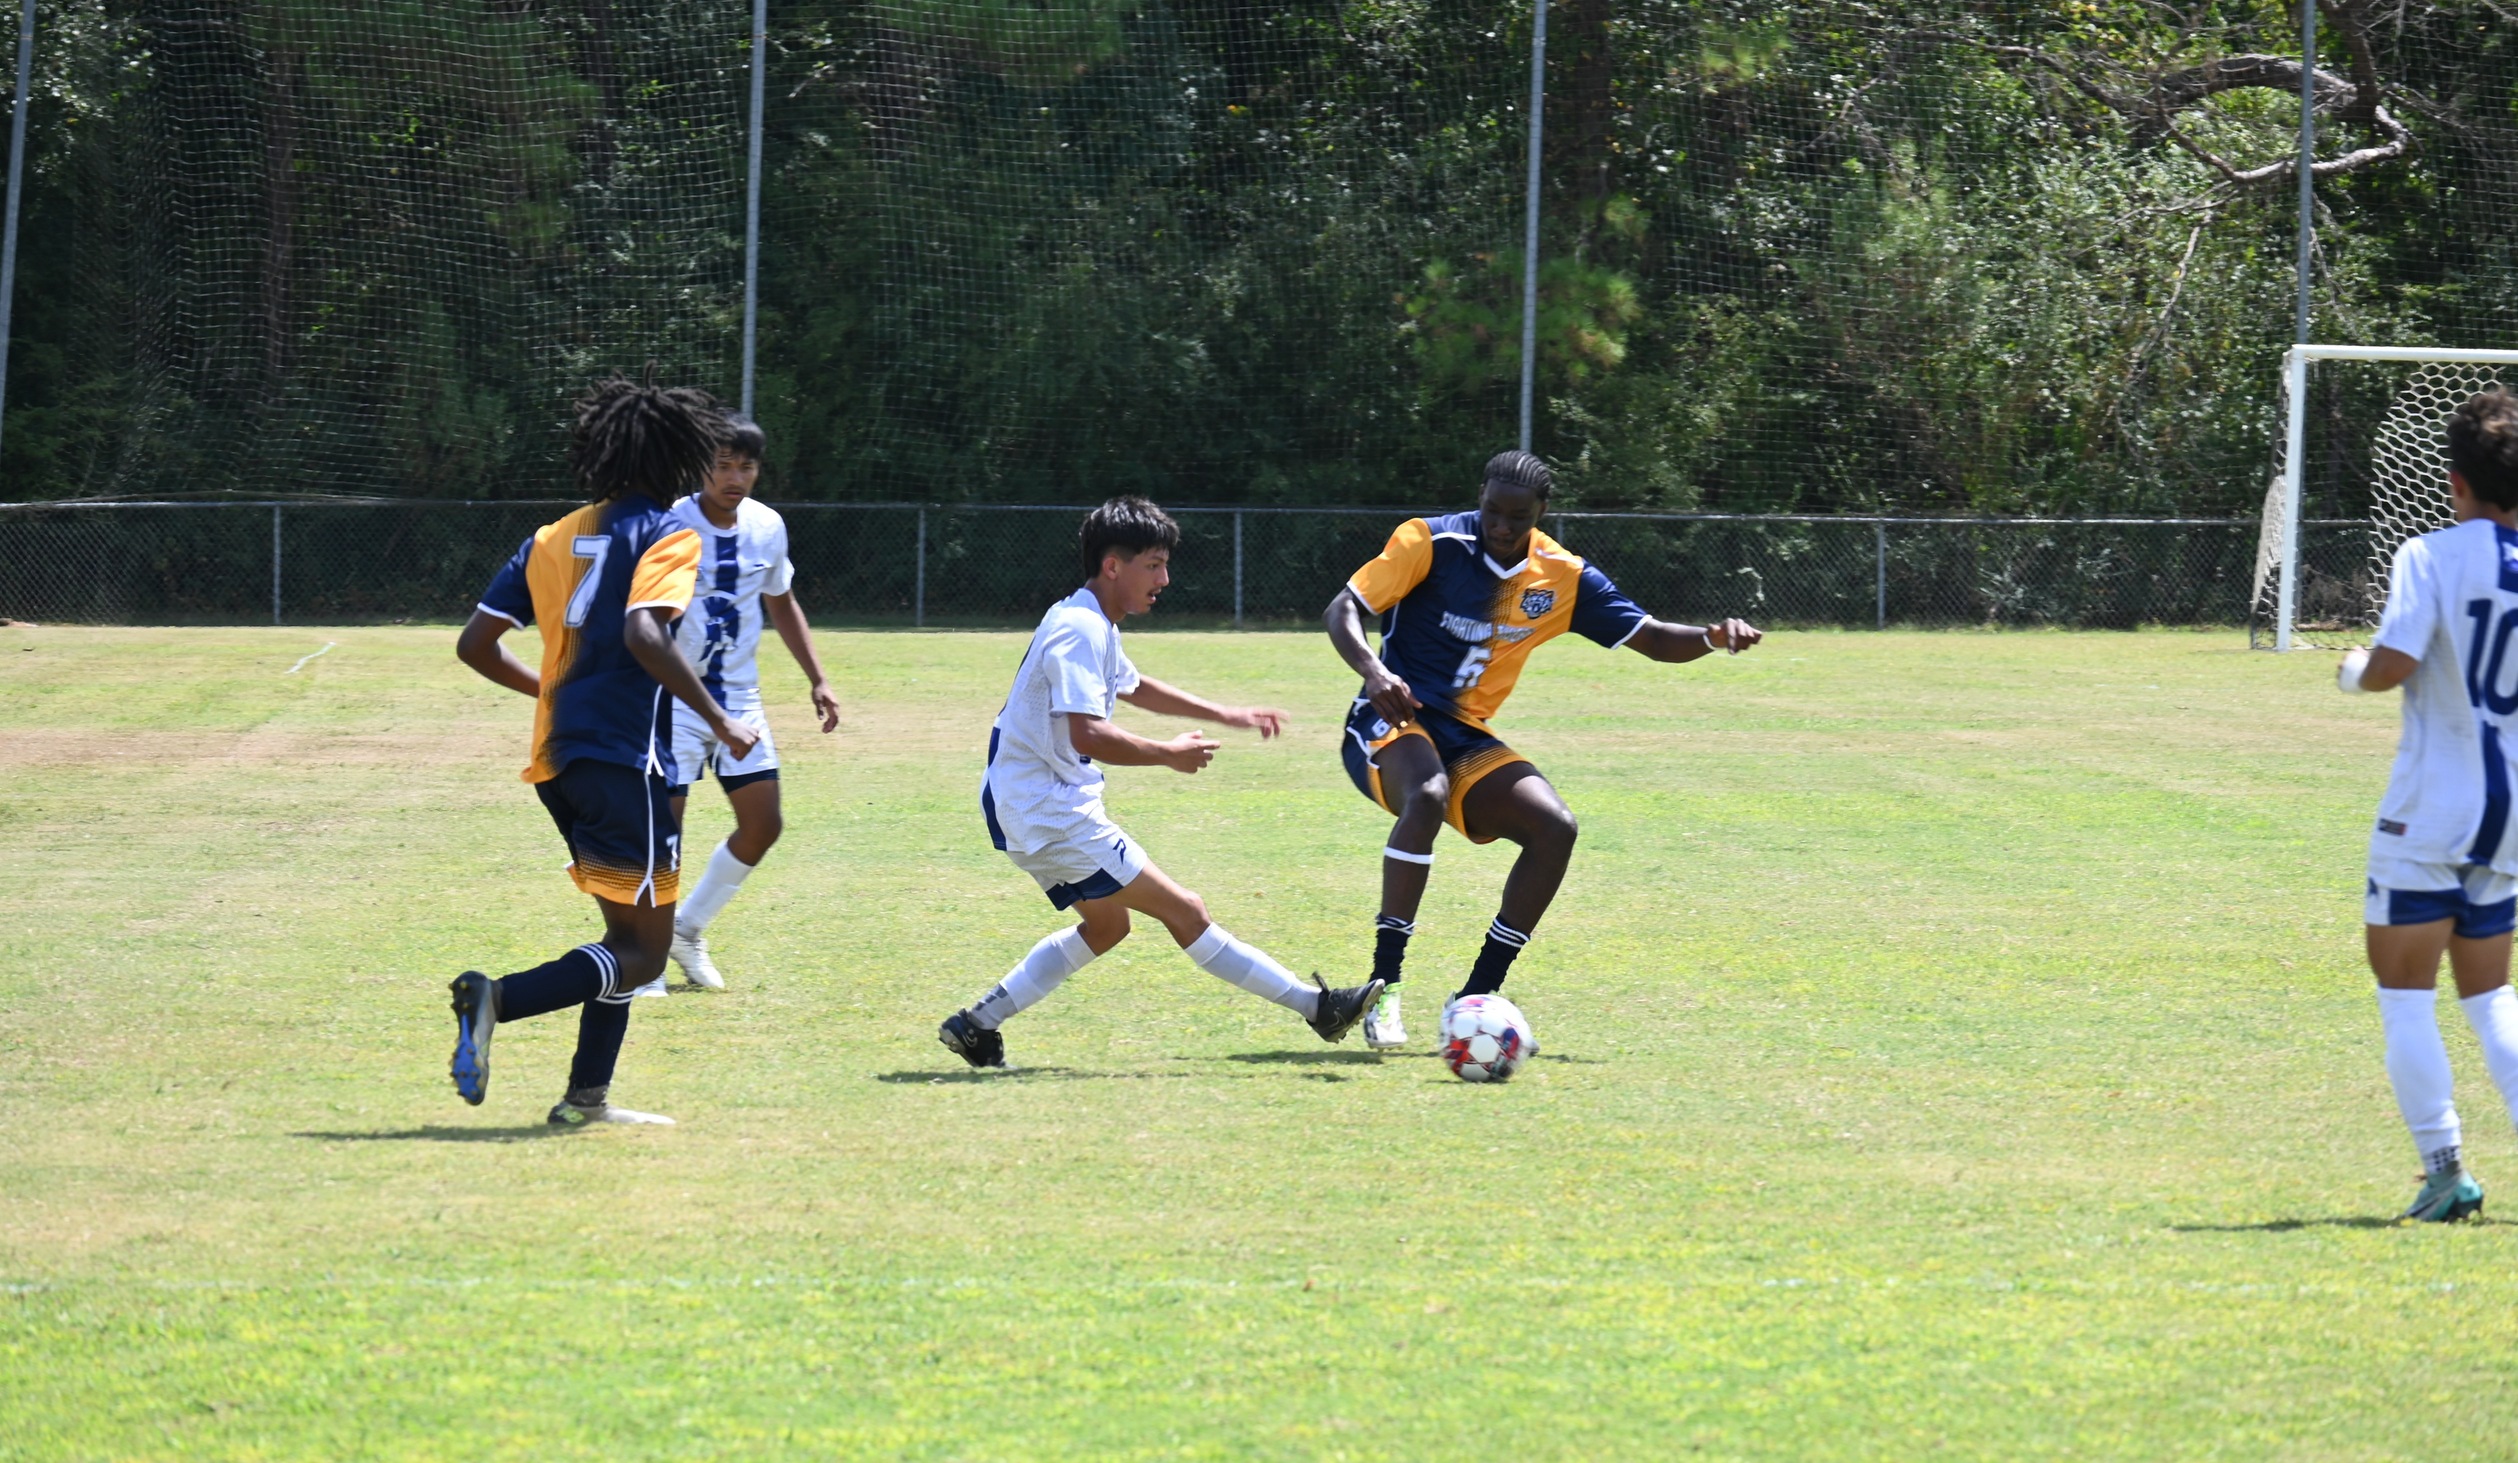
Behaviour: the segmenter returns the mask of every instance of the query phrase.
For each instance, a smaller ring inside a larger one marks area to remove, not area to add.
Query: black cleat
[[[1000,1032],[979,1027],[965,1010],[946,1019],[939,1028],[939,1041],[974,1068],[1004,1067],[1004,1043]]]
[[[1359,986],[1336,989],[1327,988],[1315,971],[1313,979],[1319,990],[1317,1013],[1309,1022],[1312,1029],[1326,1041],[1339,1043],[1372,1007],[1385,987],[1386,982],[1376,977]]]
[[[491,1040],[496,1025],[494,983],[479,971],[466,971],[451,983],[452,1007],[458,1026],[457,1042],[450,1064],[450,1075],[459,1094],[467,1102],[476,1106],[484,1101],[489,1082],[489,1059]]]

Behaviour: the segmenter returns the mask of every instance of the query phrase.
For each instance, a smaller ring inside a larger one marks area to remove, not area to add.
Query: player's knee
[[[749,835],[749,840],[755,848],[764,853],[778,841],[783,833],[783,817],[779,812],[772,810],[751,820],[742,831]]]
[[[1413,822],[1440,822],[1447,808],[1451,786],[1446,775],[1436,774],[1406,789],[1401,816]]]
[[[1571,853],[1578,837],[1578,823],[1571,811],[1560,805],[1545,811],[1534,821],[1529,842],[1533,846],[1555,852]]]
[[[1182,911],[1174,929],[1185,927],[1190,931],[1192,939],[1211,923],[1206,905],[1199,895],[1191,891],[1183,891]]]

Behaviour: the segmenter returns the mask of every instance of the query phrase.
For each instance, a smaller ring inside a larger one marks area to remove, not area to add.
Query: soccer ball
[[[1527,1019],[1511,1002],[1496,994],[1464,996],[1450,1005],[1443,1014],[1441,1056],[1455,1075],[1468,1082],[1499,1082],[1509,1079],[1524,1060],[1537,1053],[1538,1046]]]

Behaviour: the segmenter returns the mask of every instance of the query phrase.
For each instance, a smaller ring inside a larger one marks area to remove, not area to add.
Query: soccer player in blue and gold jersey
[[[1459,996],[1496,992],[1560,886],[1576,839],[1576,820],[1547,779],[1489,728],[1534,647],[1570,629],[1606,647],[1628,646],[1656,661],[1687,662],[1721,649],[1735,653],[1759,642],[1762,633],[1738,618],[1704,627],[1653,620],[1596,568],[1537,530],[1553,484],[1549,468],[1531,453],[1510,450],[1489,460],[1477,510],[1406,521],[1330,603],[1325,624],[1339,655],[1364,679],[1341,743],[1345,764],[1359,791],[1398,818],[1386,845],[1373,977],[1384,983],[1384,996],[1364,1023],[1368,1045],[1385,1049],[1405,1044],[1398,993],[1404,953],[1430,872],[1435,838],[1445,821],[1476,843],[1505,839],[1520,846],[1499,909]],[[1363,614],[1379,616],[1382,644],[1378,657],[1365,638]]]
[[[759,733],[717,703],[675,641],[672,627],[694,594],[699,536],[670,513],[676,498],[701,486],[715,462],[724,421],[715,403],[701,391],[636,384],[616,376],[580,398],[572,443],[572,466],[594,501],[528,537],[494,579],[458,640],[457,657],[488,680],[536,699],[530,762],[524,772],[569,848],[576,886],[597,900],[606,934],[546,964],[496,980],[468,970],[451,985],[459,1035],[449,1071],[460,1096],[476,1106],[485,1099],[494,1026],[574,1006],[583,1008],[567,1094],[548,1116],[551,1124],[669,1123],[671,1119],[610,1106],[607,1092],[627,1027],[630,993],[664,970],[678,891],[679,829],[668,793],[674,782],[671,698],[691,706],[735,757],[747,753]],[[540,625],[544,654],[537,674],[500,642],[508,629]]]

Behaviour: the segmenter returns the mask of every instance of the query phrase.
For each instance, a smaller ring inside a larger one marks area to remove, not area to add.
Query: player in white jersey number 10
[[[694,986],[722,990],[725,981],[709,954],[705,931],[780,836],[783,827],[777,750],[768,726],[758,680],[757,652],[764,624],[773,625],[806,675],[812,707],[824,734],[835,730],[840,712],[794,590],[786,527],[779,513],[753,498],[766,441],[760,427],[746,419],[726,423],[723,449],[705,487],[675,505],[677,519],[697,533],[701,546],[695,590],[675,635],[709,691],[738,719],[758,733],[758,741],[741,756],[719,742],[697,716],[675,716],[673,750],[679,779],[671,794],[675,817],[681,818],[690,786],[706,771],[715,775],[735,815],[736,827],[716,848],[677,911],[670,955]],[[662,976],[638,993],[664,994]]]
[[[2388,1074],[2424,1166],[2422,1185],[2403,1219],[2451,1222],[2482,1209],[2483,1188],[2464,1168],[2451,1073],[2435,1012],[2437,975],[2444,954],[2493,1081],[2518,1119],[2518,996],[2509,985],[2513,925],[2518,923],[2518,828],[2512,828],[2513,751],[2518,751],[2518,549],[2518,399],[2496,387],[2466,403],[2447,423],[2448,487],[2456,524],[2406,541],[2394,560],[2385,612],[2369,652],[2352,651],[2337,675],[2347,693],[2405,689],[2399,747],[2370,841],[2365,897],[2366,952],[2376,978]]]

